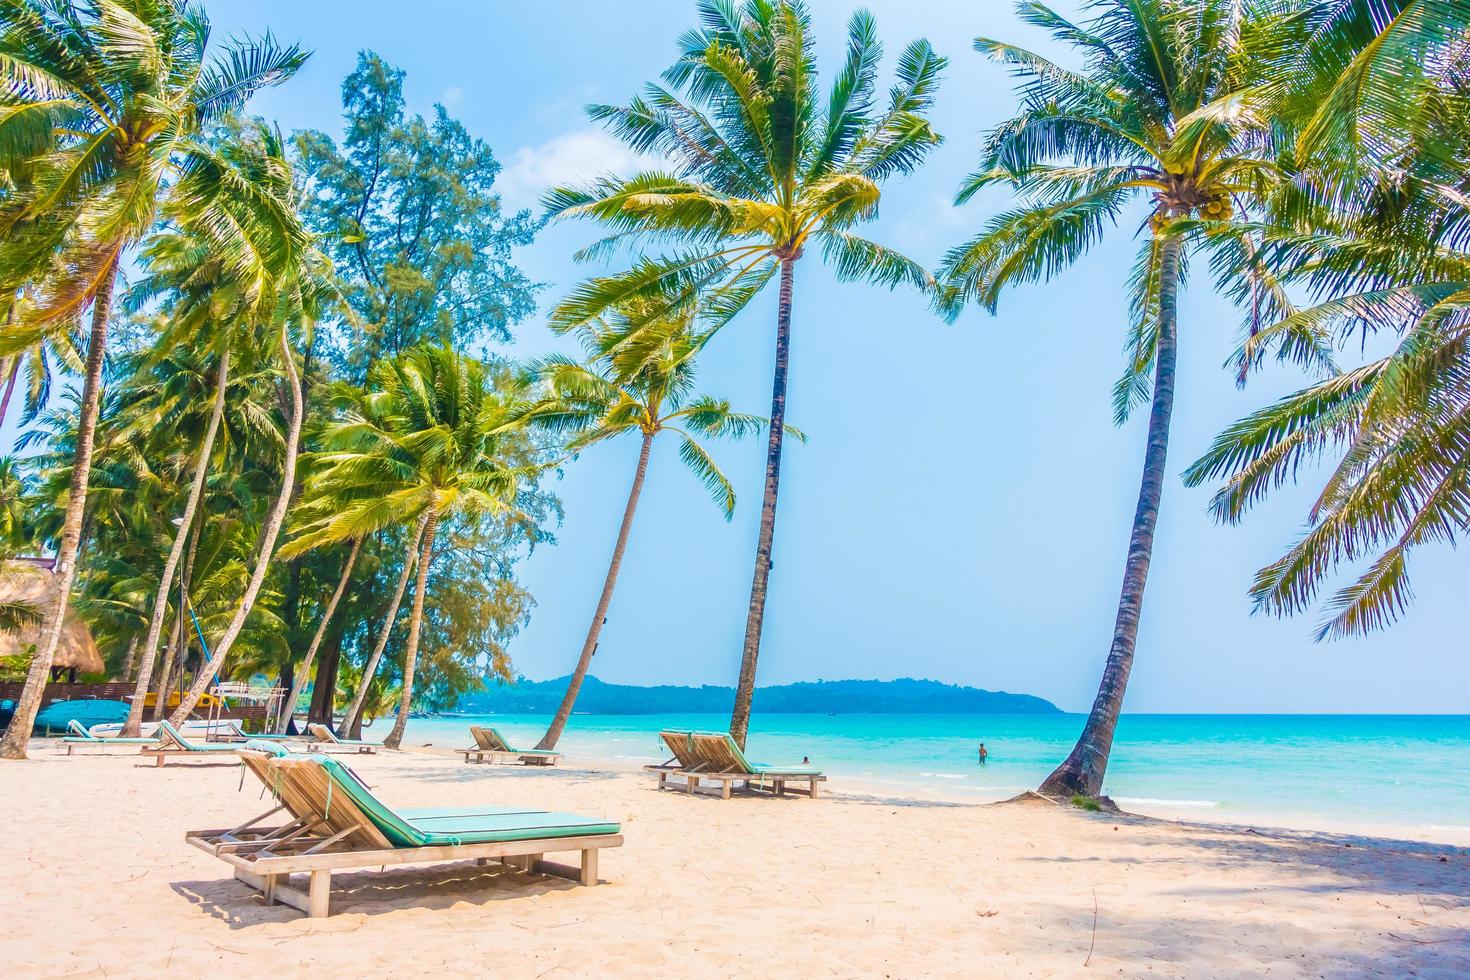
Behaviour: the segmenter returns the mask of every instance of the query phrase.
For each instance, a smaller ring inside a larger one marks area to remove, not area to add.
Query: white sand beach
[[[286,906],[267,906],[219,861],[183,843],[186,830],[229,826],[270,808],[259,784],[236,764],[172,763],[160,769],[134,756],[63,758],[52,744],[33,743],[32,761],[0,767],[8,830],[0,838],[5,900],[0,936],[6,975],[39,977],[492,975],[498,977],[667,976],[1164,976],[1470,976],[1470,853],[1452,847],[1368,837],[1230,828],[1088,813],[1044,803],[980,806],[857,794],[834,779],[825,798],[712,798],[657,791],[645,774],[570,764],[554,770],[468,765],[441,750],[385,754],[349,760],[382,799],[399,807],[510,801],[619,820],[627,843],[602,853],[599,887],[466,864],[335,875],[331,918],[313,920]]]

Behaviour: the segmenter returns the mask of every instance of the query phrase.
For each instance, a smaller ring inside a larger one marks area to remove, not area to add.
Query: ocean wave
[[[1183,800],[1152,798],[1113,797],[1117,803],[1129,805],[1164,806],[1183,808],[1213,808],[1220,805],[1219,801],[1199,800]]]
[[[943,773],[931,772],[921,772],[920,776],[928,778],[962,779],[966,778],[964,774]]]

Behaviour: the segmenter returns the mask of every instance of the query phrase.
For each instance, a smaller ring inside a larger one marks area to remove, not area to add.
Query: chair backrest
[[[171,743],[177,748],[189,751],[201,751],[200,747],[189,740],[167,720],[162,720],[159,724],[158,733],[162,741],[166,744]]]
[[[753,773],[753,768],[728,733],[719,733],[697,732],[690,735],[695,755],[704,763],[707,770],[712,772],[743,773]]]
[[[495,751],[502,751],[507,752],[514,751],[506,740],[496,728],[488,726],[483,726],[482,729],[486,734],[490,743],[488,747]]]
[[[692,737],[694,733],[682,730],[667,730],[660,732],[660,737],[682,768],[690,769],[700,766],[701,761],[695,752]]]
[[[387,849],[396,846],[378,827],[374,819],[359,806],[355,793],[349,791],[329,773],[328,764],[338,765],[321,756],[273,757],[261,751],[243,749],[239,754],[244,763],[264,784],[292,816],[310,821],[317,825],[315,836],[330,836],[343,831],[349,831],[332,849]],[[351,778],[360,786],[354,774]]]
[[[68,730],[76,737],[94,741],[100,740],[84,727],[77,719],[73,719],[68,722]]]
[[[325,743],[339,743],[339,740],[333,732],[326,726],[320,723],[311,723],[307,727],[317,741]]]
[[[484,727],[476,725],[471,725],[470,731],[478,749],[490,751],[496,751],[497,747],[492,740],[491,736]]]

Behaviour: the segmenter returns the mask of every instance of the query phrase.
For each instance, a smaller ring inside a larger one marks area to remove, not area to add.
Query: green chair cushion
[[[618,833],[620,825],[567,814],[506,808],[486,807],[434,808],[426,814],[423,809],[407,812],[417,814],[411,819],[382,804],[351,769],[324,754],[309,757],[324,767],[331,778],[333,787],[345,792],[395,847],[413,847],[465,844]]]

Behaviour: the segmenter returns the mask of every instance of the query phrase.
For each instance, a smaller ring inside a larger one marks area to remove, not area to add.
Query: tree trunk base
[[[1054,800],[1069,801],[1072,797],[1080,795],[1090,798],[1095,797],[1100,787],[1091,785],[1091,780],[1081,771],[1064,764],[1047,777],[1035,792],[1039,795]]]

